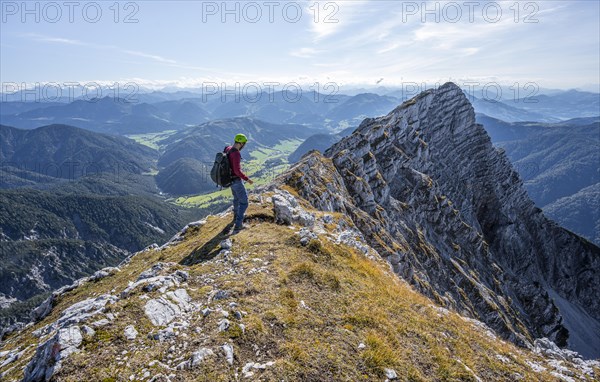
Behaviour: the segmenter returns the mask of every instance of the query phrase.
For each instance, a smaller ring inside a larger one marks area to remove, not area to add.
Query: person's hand
[[[251,185],[254,183],[253,180],[249,179],[246,181]]]

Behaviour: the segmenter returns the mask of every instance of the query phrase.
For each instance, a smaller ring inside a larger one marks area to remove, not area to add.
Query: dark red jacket
[[[232,175],[235,179],[235,177],[240,178],[246,181],[249,179],[241,170],[241,155],[238,149],[231,150],[234,146],[227,146],[223,152],[228,153],[229,162],[231,169]]]

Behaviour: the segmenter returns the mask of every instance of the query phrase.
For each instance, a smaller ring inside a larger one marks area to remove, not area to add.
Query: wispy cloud
[[[373,1],[365,0],[359,0],[327,2],[310,0],[304,10],[310,16],[310,26],[309,30],[313,37],[313,42],[318,42],[339,32],[350,25],[356,20],[358,16],[366,12],[369,5]]]
[[[150,54],[138,51],[126,50],[122,50],[122,52],[130,55],[137,56],[154,60],[158,62],[172,64],[177,64],[177,61],[170,59],[162,57],[162,56]]]
[[[87,46],[102,49],[108,49],[113,50],[129,55],[139,57],[146,58],[161,64],[178,64],[177,60],[166,58],[162,56],[139,51],[133,50],[125,49],[112,45],[104,45],[85,42],[78,40],[64,38],[30,33],[28,33],[21,36],[39,42],[55,43],[57,44],[81,46]]]
[[[414,43],[413,41],[407,40],[401,40],[397,39],[397,41],[392,42],[388,44],[382,48],[377,50],[376,53],[379,54],[384,54],[395,51],[399,48],[407,47],[413,45]]]
[[[42,42],[46,42],[63,44],[70,45],[76,45],[80,46],[91,45],[78,40],[56,37],[48,36],[32,33],[27,33],[22,36],[35,41]]]
[[[320,51],[316,49],[308,47],[304,47],[299,49],[293,50],[290,53],[291,56],[302,58],[309,58],[314,56],[321,52]]]
[[[549,13],[547,14],[554,13],[562,9],[566,9],[567,7],[567,5],[562,5],[551,8],[543,9],[536,12],[536,15],[544,14]]]

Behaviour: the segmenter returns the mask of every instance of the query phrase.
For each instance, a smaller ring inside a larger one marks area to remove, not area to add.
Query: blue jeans
[[[235,179],[232,184],[231,187],[233,198],[234,222],[236,227],[242,227],[245,212],[248,206],[248,198],[246,190],[244,185],[241,179]]]

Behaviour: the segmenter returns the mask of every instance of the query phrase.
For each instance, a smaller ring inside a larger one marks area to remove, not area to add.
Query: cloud
[[[29,33],[22,36],[39,42],[46,42],[66,45],[87,46],[102,49],[108,49],[117,51],[128,55],[146,58],[164,64],[175,64],[179,63],[175,60],[167,58],[157,55],[139,51],[125,49],[112,45],[105,45],[85,42],[71,39]]]
[[[44,42],[57,43],[69,45],[78,45],[80,46],[91,45],[77,40],[70,39],[64,38],[54,37],[36,34],[34,33],[27,33],[22,36],[32,40],[40,42]]]
[[[409,40],[403,40],[397,39],[396,41],[391,43],[376,51],[377,54],[383,54],[395,51],[399,48],[406,47],[410,46],[414,44],[414,42]]]
[[[333,2],[318,1],[310,0],[304,10],[310,21],[310,25],[309,32],[312,34],[314,42],[318,42],[339,32],[356,21],[357,17],[366,13],[365,7],[374,1],[366,0],[336,1]]]
[[[130,54],[130,55],[142,57],[151,59],[161,63],[173,64],[177,64],[177,61],[170,59],[165,58],[161,56],[146,53],[137,51],[127,50],[122,50],[123,53]]]
[[[290,55],[295,57],[304,58],[309,58],[314,56],[321,52],[322,51],[320,51],[316,49],[307,47],[302,47],[304,48],[297,49],[290,52]]]

